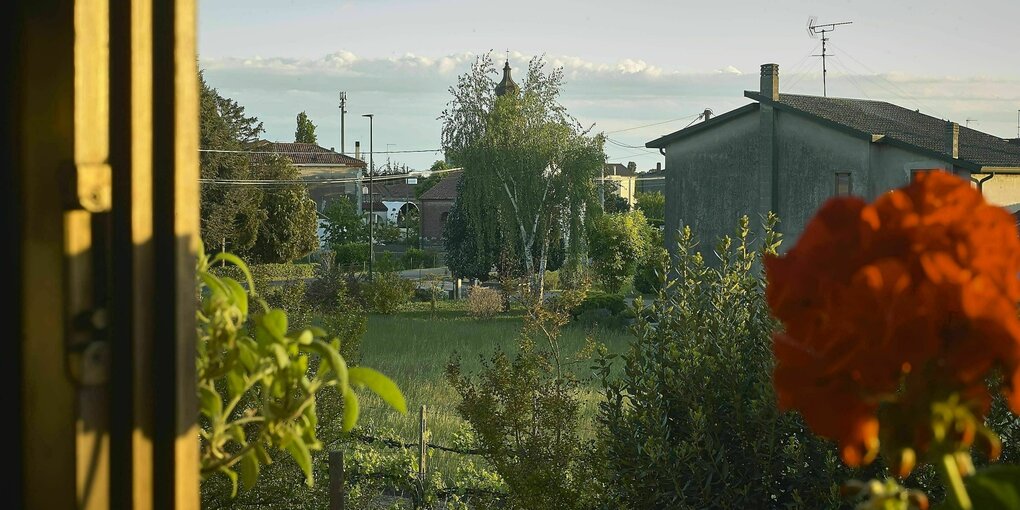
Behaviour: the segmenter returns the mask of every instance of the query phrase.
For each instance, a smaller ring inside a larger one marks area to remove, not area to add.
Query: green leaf
[[[260,467],[256,452],[252,451],[242,457],[239,463],[239,468],[242,486],[245,490],[249,490],[253,488],[258,478]]]
[[[388,404],[396,410],[405,415],[407,411],[405,400],[397,385],[389,378],[375,370],[364,367],[355,367],[349,369],[349,378],[351,383],[365,386],[378,395]]]
[[[277,364],[281,367],[285,367],[289,366],[290,362],[290,358],[284,347],[279,344],[272,344],[271,349],[276,358]]]
[[[272,458],[268,452],[262,444],[263,443],[255,443],[254,451],[257,456],[258,462],[262,464],[268,465],[272,463]]]
[[[229,290],[235,304],[240,310],[243,316],[247,318],[248,310],[248,295],[241,285],[231,278],[224,278],[223,282]]]
[[[359,414],[359,405],[357,397],[352,389],[347,389],[343,392],[344,400],[344,408],[343,413],[342,428],[344,432],[347,432],[354,428],[357,422]]]
[[[271,335],[275,339],[280,339],[286,336],[287,330],[288,322],[286,313],[282,310],[277,309],[273,309],[264,314],[261,318],[261,324],[265,331]]]
[[[311,330],[305,329],[297,336],[296,340],[298,344],[304,345],[308,345],[312,343],[313,339],[313,334]]]
[[[975,509],[1004,509],[1008,508],[1015,509],[1020,508],[1020,466],[996,465],[981,470],[974,475],[965,478],[964,482]]]
[[[211,260],[210,265],[215,265],[215,263],[224,260],[238,266],[245,276],[246,279],[252,294],[256,294],[253,277],[246,263],[243,262],[240,258],[235,255],[230,253],[223,252],[218,254]]]
[[[220,468],[219,467],[219,471],[225,474],[230,480],[232,484],[232,488],[231,497],[236,497],[238,490],[238,474],[233,470],[225,466]]]
[[[311,455],[307,446],[301,438],[295,435],[292,435],[286,446],[286,450],[294,459],[306,476],[305,483],[309,486],[313,486],[313,480],[311,460]]]
[[[316,340],[307,347],[319,354],[322,358],[326,360],[329,368],[336,374],[336,379],[338,383],[338,391],[345,393],[349,387],[349,377],[347,364],[337,350],[321,340]]]
[[[215,389],[207,385],[203,385],[199,387],[199,393],[201,405],[201,412],[213,422],[218,422],[223,410],[221,397]]]
[[[235,397],[244,391],[245,384],[244,377],[240,374],[234,371],[226,373],[227,386],[230,398],[234,398]]]

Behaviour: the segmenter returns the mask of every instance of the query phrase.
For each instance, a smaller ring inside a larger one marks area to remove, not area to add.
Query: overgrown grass
[[[466,423],[457,415],[456,408],[459,397],[445,379],[444,370],[454,353],[460,355],[465,373],[475,372],[481,367],[480,356],[488,359],[497,347],[509,353],[515,352],[522,324],[523,310],[515,310],[484,321],[467,316],[462,302],[442,301],[436,313],[431,312],[427,303],[414,303],[411,310],[388,316],[370,315],[366,334],[362,342],[360,362],[387,374],[399,385],[407,400],[409,412],[407,416],[401,416],[386,408],[378,398],[365,394],[359,426],[391,430],[403,441],[410,443],[418,441],[419,409],[426,404],[431,442],[448,446],[456,444],[455,436],[466,431]],[[584,346],[588,335],[607,346],[610,352],[621,353],[626,349],[630,336],[626,331],[586,330],[580,327],[566,327],[560,340],[563,352],[576,352]],[[590,378],[591,373],[587,364],[577,365],[578,377],[587,378],[582,436],[590,436],[592,419],[601,395],[598,382]],[[437,470],[449,481],[458,465],[470,461],[465,456],[433,450],[429,470]]]

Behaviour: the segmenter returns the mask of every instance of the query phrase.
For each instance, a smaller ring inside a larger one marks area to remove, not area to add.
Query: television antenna
[[[853,24],[852,21],[831,23],[827,24],[818,24],[816,16],[810,16],[807,23],[807,31],[809,36],[814,39],[821,33],[822,49],[821,54],[811,56],[822,57],[823,69],[823,96],[827,96],[827,87],[826,78],[827,72],[826,57],[832,55],[827,53],[827,42],[830,38],[826,35],[834,30],[838,26]]]

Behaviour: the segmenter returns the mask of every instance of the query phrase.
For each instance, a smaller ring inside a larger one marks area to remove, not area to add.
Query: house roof
[[[372,194],[380,200],[390,200],[394,199],[413,200],[415,197],[414,185],[407,184],[405,180],[392,180],[388,181],[376,182],[372,185]]]
[[[604,167],[606,175],[614,175],[627,177],[636,175],[634,174],[636,173],[627,167],[629,166],[618,163],[606,163]]]
[[[263,141],[255,145],[252,156],[255,161],[271,159],[272,154],[263,154],[267,152],[278,153],[291,159],[294,165],[298,166],[305,165],[331,165],[363,168],[367,166],[365,162],[359,159],[327,149],[311,143],[296,143]]]
[[[745,96],[758,102],[773,105],[779,109],[804,115],[834,127],[841,128],[855,135],[901,146],[947,160],[953,159],[946,149],[946,121],[938,118],[882,101],[786,94],[780,94],[777,102],[754,91],[746,91]],[[985,167],[1020,167],[1020,146],[1001,138],[966,127],[959,126],[958,162],[967,163],[975,170]],[[648,143],[647,147],[663,147],[670,142],[696,132],[695,128],[704,129],[730,118],[730,114],[745,113],[752,104],[722,115],[708,121],[660,138]]]
[[[463,174],[462,172],[454,172],[442,179],[431,188],[422,194],[419,198],[421,200],[455,200],[457,196],[457,188],[460,180]]]

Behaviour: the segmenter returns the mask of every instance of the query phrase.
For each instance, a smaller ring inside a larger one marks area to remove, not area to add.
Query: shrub
[[[346,243],[348,244],[334,245],[335,260],[335,264],[340,267],[347,268],[355,268],[359,269],[367,262],[369,255],[369,247],[368,243]]]
[[[373,281],[363,281],[358,283],[358,295],[366,309],[377,313],[390,314],[395,313],[400,307],[409,302],[414,292],[415,284],[410,280],[402,278],[395,273],[388,272],[386,273],[375,273]]]
[[[774,363],[770,337],[775,325],[765,304],[762,279],[757,261],[761,253],[773,253],[779,244],[773,216],[767,221],[763,238],[757,252],[751,244],[746,216],[734,241],[725,238],[717,248],[719,260],[713,267],[704,263],[687,228],[677,242],[677,280],[640,314],[634,327],[637,337],[623,358],[625,374],[618,380],[610,380],[608,360],[598,362],[606,385],[608,398],[599,411],[611,499],[624,508],[836,508],[839,504],[839,484],[848,472],[840,465],[834,445],[811,435],[798,415],[778,412],[771,376]]]
[[[628,278],[634,275],[637,262],[643,257],[648,246],[648,226],[643,214],[638,210],[626,213],[605,214],[595,220],[590,232],[589,253],[592,260],[592,268],[601,287],[608,292],[619,292]]]
[[[480,286],[473,286],[468,294],[467,303],[468,313],[475,318],[491,318],[500,312],[504,308],[503,298],[497,290],[491,288]]]
[[[424,249],[413,248],[407,248],[403,256],[403,264],[406,269],[416,269],[425,267],[426,262]]]
[[[254,264],[248,267],[255,281],[282,281],[303,280],[312,278],[319,264],[307,263],[298,264],[290,263],[267,263],[265,264]],[[238,281],[244,281],[245,276],[237,266],[227,265],[210,268],[210,273],[220,276],[225,276]]]
[[[669,255],[666,249],[661,246],[649,247],[648,253],[638,262],[636,272],[634,278],[634,289],[643,294],[653,294],[658,292],[662,287],[665,282],[666,276],[665,272],[669,262]]]
[[[604,310],[610,315],[617,315],[624,311],[627,307],[623,296],[619,294],[612,294],[597,291],[587,293],[580,302],[571,311],[571,315],[575,318],[589,311]]]
[[[499,349],[487,360],[481,360],[482,367],[478,374],[463,374],[460,359],[454,358],[447,367],[447,377],[462,399],[456,410],[470,425],[477,443],[506,485],[509,508],[530,510],[595,508],[600,491],[590,470],[599,463],[590,458],[591,444],[578,438],[579,410],[582,396],[578,380],[568,367],[589,360],[590,348],[578,353],[561,352],[558,343],[560,328],[569,321],[569,315],[538,306],[528,311],[517,354],[512,357]]]
[[[544,276],[544,286],[546,290],[560,290],[560,277],[558,271],[547,271]]]
[[[381,273],[388,273],[401,270],[400,261],[394,256],[392,252],[377,252],[374,261],[374,271]]]

